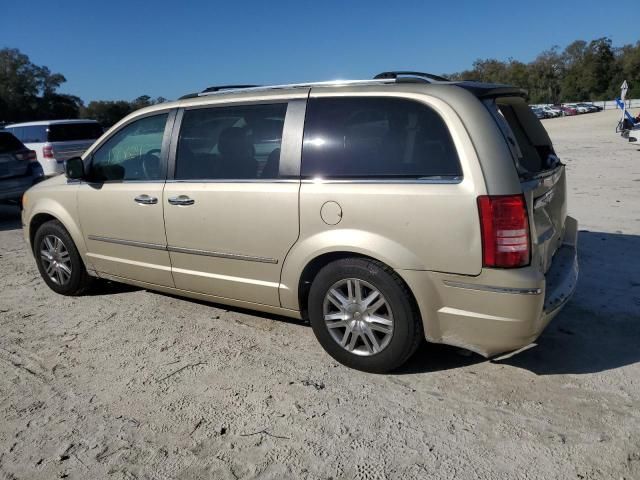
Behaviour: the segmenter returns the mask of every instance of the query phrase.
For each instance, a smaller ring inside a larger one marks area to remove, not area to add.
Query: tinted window
[[[429,107],[409,100],[386,98],[330,98],[310,99],[307,108],[304,137],[302,169],[302,177],[343,178],[391,178],[456,177],[461,175],[458,156],[448,129],[441,117]]]
[[[103,132],[99,124],[92,122],[85,123],[53,124],[48,127],[48,141],[51,142],[77,141],[84,140],[94,140],[100,137]]]
[[[35,126],[24,126],[10,127],[6,129],[8,131],[12,133],[20,140],[24,143],[42,143],[46,142],[46,125],[37,125]]]
[[[265,105],[239,106],[188,110],[184,113],[176,157],[175,179],[273,179],[278,177],[281,140],[287,104],[271,104]]]
[[[164,179],[164,175],[161,160],[162,141],[168,114],[162,114],[141,119],[127,125],[111,137],[94,153],[90,169],[89,176],[92,181],[145,180],[159,180]]]
[[[0,154],[8,153],[21,150],[25,148],[21,142],[12,134],[8,132],[0,132]]]

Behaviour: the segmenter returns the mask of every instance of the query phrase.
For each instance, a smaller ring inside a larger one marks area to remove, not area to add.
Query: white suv
[[[99,123],[93,120],[50,120],[6,125],[5,130],[10,132],[20,140],[27,148],[36,152],[37,159],[42,166],[45,176],[51,176],[64,172],[64,160],[83,154],[103,132]]]

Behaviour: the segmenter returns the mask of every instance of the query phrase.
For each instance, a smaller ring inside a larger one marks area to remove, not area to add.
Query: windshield
[[[52,124],[48,128],[48,142],[54,142],[77,141],[86,140],[94,140],[100,137],[103,132],[101,127],[98,123],[92,122],[88,122],[86,123]]]

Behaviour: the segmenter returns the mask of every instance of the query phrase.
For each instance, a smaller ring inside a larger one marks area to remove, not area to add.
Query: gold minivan
[[[386,72],[370,80],[255,87],[216,87],[134,112],[110,129],[82,156],[66,161],[66,174],[35,185],[23,196],[23,229],[45,283],[58,294],[77,295],[85,291],[93,278],[109,279],[178,295],[309,320],[321,345],[336,360],[351,367],[372,372],[388,372],[404,363],[423,340],[460,346],[488,357],[530,345],[571,296],[577,281],[577,222],[566,214],[565,167],[557,157],[545,129],[529,109],[522,89],[501,85],[451,81],[420,72]]]

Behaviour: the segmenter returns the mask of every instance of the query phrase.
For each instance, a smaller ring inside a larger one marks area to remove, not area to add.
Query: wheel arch
[[[86,248],[83,236],[80,227],[66,208],[58,202],[43,198],[44,202],[37,202],[33,207],[29,213],[28,228],[28,239],[33,252],[34,246],[34,241],[37,230],[42,225],[48,221],[55,220],[61,223],[71,237],[87,269],[91,268],[87,261],[86,254]]]
[[[297,300],[300,311],[303,318],[307,317],[308,298],[311,285],[316,276],[322,268],[331,263],[341,259],[350,258],[356,258],[370,260],[379,264],[384,267],[394,271],[393,267],[380,259],[370,255],[351,250],[336,250],[319,254],[307,262],[302,271],[298,280],[297,289]],[[399,273],[398,276],[403,283],[410,296],[409,300],[414,306],[416,312],[420,313],[418,302],[412,290],[409,285]]]

